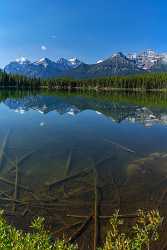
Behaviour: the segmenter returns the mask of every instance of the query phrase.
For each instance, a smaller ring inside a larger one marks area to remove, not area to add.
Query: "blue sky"
[[[109,56],[114,52],[118,51],[127,52],[139,51],[148,48],[156,49],[159,51],[167,51],[167,34],[166,30],[167,18],[166,12],[167,6],[167,2],[163,0],[83,0],[85,1],[77,0],[1,0],[0,9],[0,67],[17,58],[23,56],[33,60],[43,57],[48,57],[54,60],[60,57],[77,57],[84,61],[91,63]]]

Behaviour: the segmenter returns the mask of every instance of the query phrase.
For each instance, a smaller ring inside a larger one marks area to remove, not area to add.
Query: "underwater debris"
[[[115,159],[115,156],[110,154],[111,155],[108,155],[101,159],[95,163],[95,168],[96,168],[101,165],[105,162],[109,160]]]
[[[17,158],[16,160],[16,164],[15,179],[14,194],[14,200],[17,200],[18,198],[18,167]],[[16,204],[14,201],[13,207],[13,211],[17,210],[16,209]]]
[[[64,233],[66,231],[70,230],[72,228],[80,225],[84,223],[81,221],[79,221],[72,224],[68,225],[65,226],[65,227],[58,229],[60,230],[55,231],[55,234],[59,234],[63,232]]]
[[[34,150],[30,152],[23,155],[21,158],[17,160],[17,163],[18,167],[22,164],[30,157],[35,153],[38,151],[36,150]],[[9,162],[13,167],[11,169],[10,168],[8,172],[11,172],[15,170],[16,168],[16,166],[14,162],[10,160],[8,160]]]
[[[14,186],[15,186],[15,183],[2,177],[0,177],[0,182],[2,182],[9,185]],[[32,190],[27,187],[24,186],[20,184],[18,184],[18,188],[19,188],[32,193]]]
[[[99,198],[98,181],[98,174],[96,168],[94,170],[94,250],[98,249],[97,248],[99,236]]]
[[[85,169],[75,174],[71,175],[68,176],[59,180],[56,180],[51,183],[45,183],[47,184],[44,184],[50,188],[52,188],[54,186],[63,184],[63,183],[76,178],[78,177],[87,175],[90,171],[90,169]]]
[[[69,152],[65,167],[65,177],[67,177],[70,173],[71,168],[69,167],[71,167],[72,159],[72,150],[69,151],[71,152]]]
[[[135,151],[131,149],[120,144],[108,139],[104,139],[104,141],[105,141],[112,144],[113,145],[125,151],[125,152],[134,153],[132,154],[137,153]]]
[[[5,154],[5,152],[8,142],[11,131],[10,129],[4,138],[3,143],[2,141],[2,145],[0,151],[0,169],[2,169],[3,165],[4,158]]]
[[[68,243],[74,243],[76,240],[82,233],[87,227],[92,219],[92,214],[90,217],[89,215],[85,221],[77,231],[72,235],[68,241]]]

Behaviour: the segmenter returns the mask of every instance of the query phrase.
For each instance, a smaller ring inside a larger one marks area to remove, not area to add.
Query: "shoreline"
[[[0,89],[7,90],[7,89],[18,90],[58,90],[71,91],[80,90],[89,91],[93,91],[91,90],[98,92],[102,91],[104,92],[111,91],[128,92],[162,92],[167,92],[167,89],[150,89],[132,88],[117,88],[99,87],[67,87],[53,86],[55,87],[41,86],[36,88],[30,87],[22,87],[18,88],[17,86],[0,86]]]

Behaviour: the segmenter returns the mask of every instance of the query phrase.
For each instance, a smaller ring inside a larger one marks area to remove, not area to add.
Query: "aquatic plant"
[[[110,229],[107,233],[106,240],[103,248],[98,249],[100,250],[137,250],[146,249],[144,248],[150,249],[150,244],[155,241],[159,239],[158,229],[162,221],[162,219],[158,211],[157,210],[153,210],[149,212],[145,212],[142,210],[138,210],[136,224],[132,227],[128,233],[121,232],[120,228],[123,224],[124,222],[119,215],[119,211],[118,211],[111,217],[110,222]]]
[[[53,241],[53,238],[52,238],[50,233],[44,229],[44,219],[42,218],[38,218],[33,221],[31,225],[32,231],[31,233],[25,233],[22,231],[15,228],[7,223],[4,217],[3,212],[2,210],[0,213],[0,250],[76,250],[78,246],[66,243],[64,240],[59,240]]]
[[[122,233],[120,228],[123,224],[122,216],[120,215],[118,211],[111,217],[110,222],[110,229],[107,233],[105,244],[102,248],[99,248],[99,250],[140,250],[147,246],[148,250],[151,243],[159,239],[158,229],[162,221],[159,212],[154,210],[149,212],[145,212],[139,209],[137,216],[137,220],[135,225],[131,229],[128,233]],[[75,250],[79,249],[76,244],[67,243],[65,240],[58,240],[54,241],[52,235],[44,227],[44,218],[39,218],[34,219],[31,225],[32,232],[25,233],[21,230],[17,229],[11,225],[8,224],[4,217],[3,211],[0,211],[0,250],[64,250]]]

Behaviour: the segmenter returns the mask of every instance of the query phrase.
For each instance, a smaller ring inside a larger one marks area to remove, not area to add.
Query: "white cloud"
[[[41,48],[41,50],[46,51],[47,49],[48,48],[44,45],[42,45]]]

